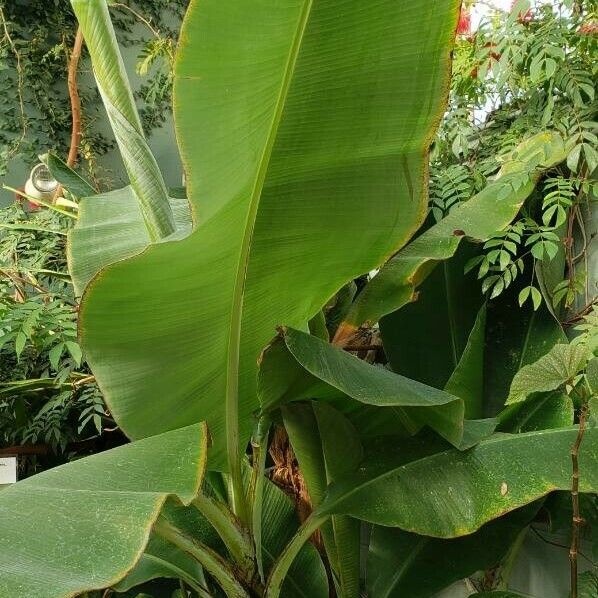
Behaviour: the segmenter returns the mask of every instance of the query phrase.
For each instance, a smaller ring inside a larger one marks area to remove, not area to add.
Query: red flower
[[[527,24],[533,20],[533,14],[531,8],[529,8],[525,11],[520,11],[517,18],[518,18],[519,23],[523,24]],[[511,10],[516,6],[517,0],[513,0],[511,4]]]
[[[466,35],[470,33],[471,29],[471,16],[468,10],[462,5],[456,31],[457,35]]]
[[[590,22],[583,23],[580,27],[578,31],[580,35],[590,36],[594,36],[598,35],[598,21],[588,21]]]

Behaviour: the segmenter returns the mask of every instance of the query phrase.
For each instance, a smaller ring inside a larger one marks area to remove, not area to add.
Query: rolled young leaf
[[[426,213],[425,180],[427,149],[445,106],[450,55],[459,4],[458,0],[437,0],[423,9],[420,0],[385,0],[367,5],[351,0],[340,14],[335,3],[304,0],[275,2],[205,0],[191,3],[182,28],[175,72],[175,117],[196,229],[182,241],[152,245],[139,255],[106,267],[88,286],[80,308],[80,328],[86,356],[116,420],[130,437],[138,438],[207,418],[214,440],[211,468],[226,468],[247,441],[256,408],[257,358],[280,324],[302,327],[345,282],[375,267],[402,246],[420,225]]]
[[[131,185],[135,192],[148,233],[153,242],[174,233],[175,228],[174,218],[169,204],[167,190],[160,170],[154,157],[145,140],[140,119],[129,83],[110,17],[106,0],[70,0],[91,57],[95,76]]]
[[[205,425],[198,424],[143,440],[72,462],[29,478],[0,492],[0,596],[15,598],[64,598],[109,586],[119,581],[135,566],[145,547],[151,530],[168,497],[173,496],[188,505],[199,491],[205,469],[208,434]]]
[[[446,217],[423,233],[392,258],[369,283],[357,298],[335,336],[335,343],[343,344],[351,337],[359,326],[365,323],[375,323],[382,317],[417,299],[415,290],[439,262],[453,257],[463,237],[479,240],[486,240],[493,234],[505,228],[517,215],[526,198],[531,194],[541,171],[553,166],[564,158],[564,146],[562,138],[556,133],[542,132],[521,143],[498,173],[497,178],[489,183],[486,188],[469,200],[452,210]]]

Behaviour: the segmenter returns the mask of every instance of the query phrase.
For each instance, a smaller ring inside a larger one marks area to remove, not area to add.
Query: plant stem
[[[16,189],[7,185],[3,185],[2,188],[6,190],[14,193],[19,196],[23,197],[29,201],[43,206],[56,212],[75,220],[79,217],[75,214],[59,208],[48,202],[39,198],[33,197],[27,194],[23,190]]]
[[[163,538],[194,558],[202,565],[209,575],[213,577],[225,593],[228,598],[249,598],[249,595],[238,579],[228,563],[218,554],[210,548],[195,540],[186,536],[178,529],[173,526],[165,519],[160,517],[154,526],[154,531]]]
[[[572,535],[571,544],[569,552],[570,568],[570,586],[571,590],[570,595],[571,598],[578,598],[578,556],[580,531],[584,521],[580,514],[579,497],[579,464],[578,459],[579,451],[585,432],[585,424],[587,413],[587,405],[584,405],[581,410],[579,420],[579,427],[576,439],[571,449],[572,471],[572,488],[571,492],[573,512],[572,521]]]
[[[291,540],[274,564],[271,571],[264,593],[264,598],[278,598],[285,578],[291,565],[304,544],[313,534],[326,520],[328,516],[313,512],[305,521]]]
[[[263,492],[265,477],[265,465],[267,454],[267,448],[270,425],[270,419],[268,415],[262,415],[258,422],[255,434],[251,441],[253,452],[253,462],[252,473],[249,488],[249,501],[251,512],[251,527],[255,548],[255,555],[259,576],[263,583],[264,577],[262,550],[262,520]]]
[[[253,570],[254,564],[254,558],[253,545],[250,537],[247,531],[242,526],[240,522],[230,510],[227,505],[215,499],[201,493],[193,502],[193,505],[202,513],[215,529],[226,546],[231,555],[241,569],[250,576]]]
[[[77,71],[83,44],[83,36],[80,26],[77,30],[74,45],[69,60],[67,82],[71,106],[72,120],[72,127],[69,154],[66,162],[67,166],[72,167],[76,164],[79,145],[81,138],[81,103],[77,85]]]

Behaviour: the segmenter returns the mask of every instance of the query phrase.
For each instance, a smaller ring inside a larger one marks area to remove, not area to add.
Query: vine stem
[[[23,91],[24,87],[24,73],[21,61],[21,56],[13,40],[9,31],[8,24],[2,6],[0,6],[0,20],[4,33],[4,38],[8,43],[15,57],[16,62],[17,80],[17,91],[19,103],[20,118],[22,127],[21,134],[15,146],[10,150],[8,155],[12,156],[16,154],[21,143],[25,138],[27,131],[27,122],[24,97]]]
[[[587,414],[587,405],[583,405],[580,413],[578,434],[570,452],[573,472],[572,477],[572,487],[571,492],[573,512],[572,521],[572,535],[571,544],[569,552],[570,568],[570,586],[571,590],[570,595],[571,598],[578,598],[578,557],[580,533],[584,521],[580,514],[579,495],[579,464],[578,459],[579,451],[585,432],[585,425]]]

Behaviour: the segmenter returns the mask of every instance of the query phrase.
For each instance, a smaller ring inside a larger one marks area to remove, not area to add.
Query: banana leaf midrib
[[[242,488],[239,449],[238,397],[240,349],[243,303],[246,278],[251,246],[260,199],[277,133],[284,109],[285,103],[292,80],[303,38],[310,14],[313,0],[306,0],[301,13],[294,39],[289,52],[270,128],[258,166],[247,213],[243,239],[238,260],[238,265],[234,285],[234,293],[228,332],[227,363],[225,404],[227,435],[227,449],[230,471],[238,486]]]

